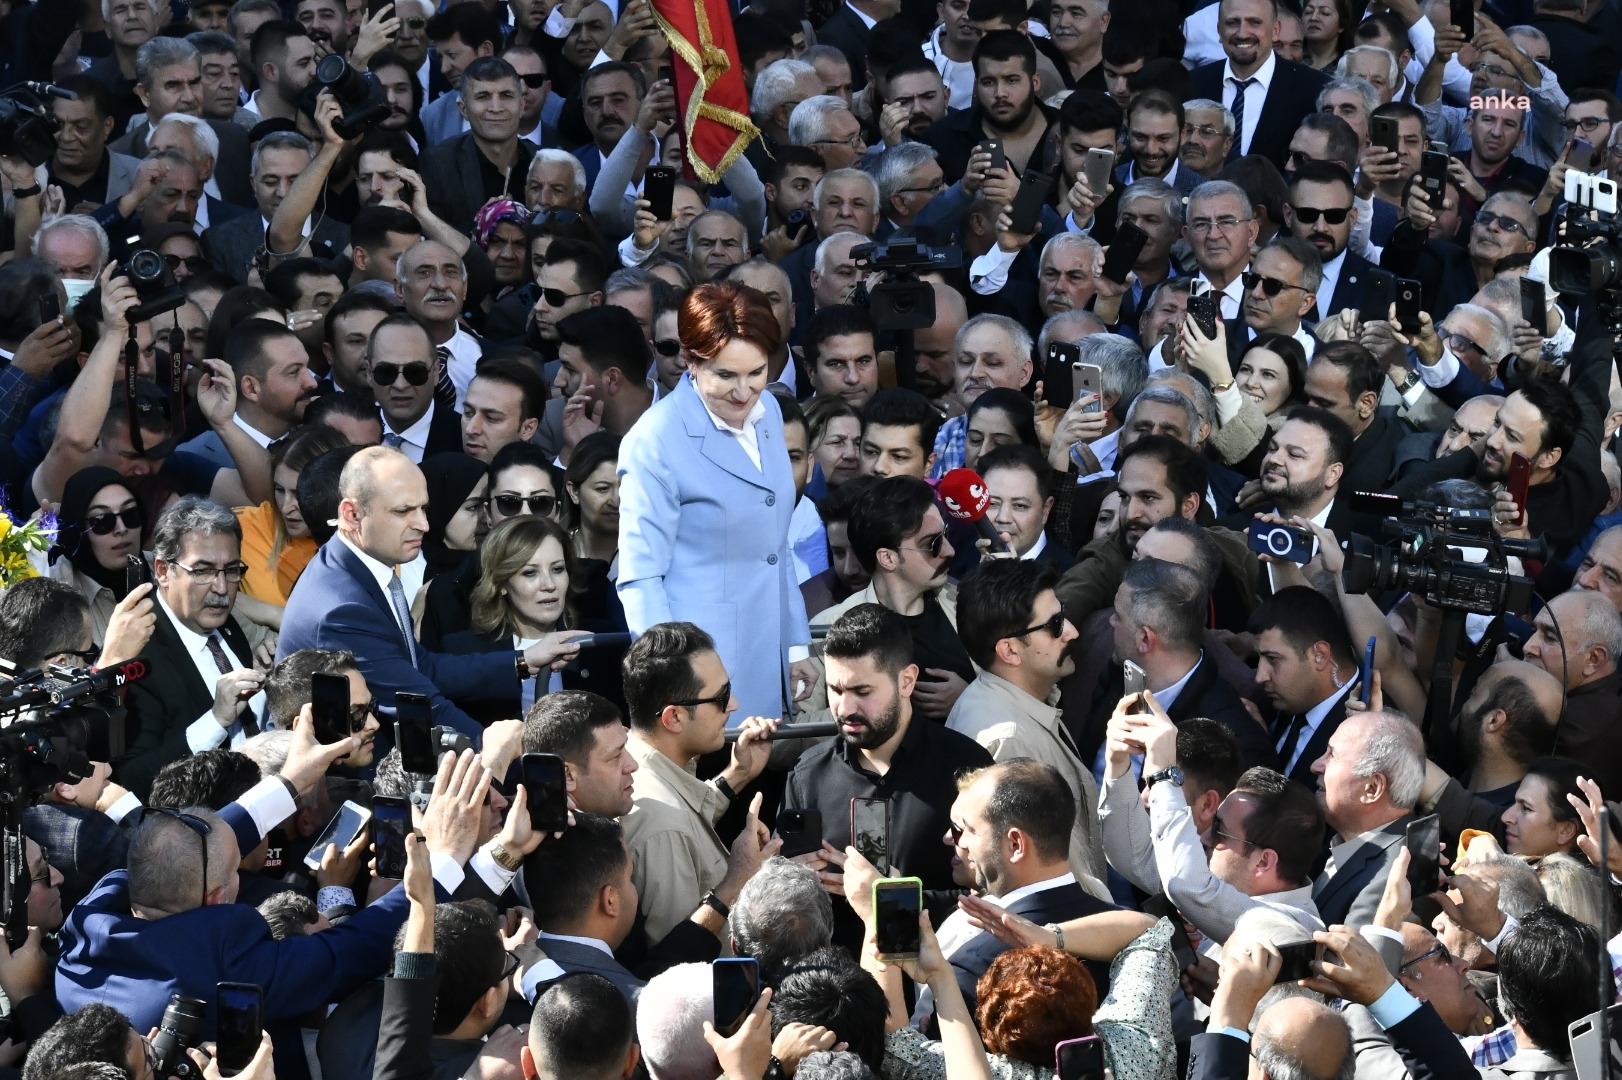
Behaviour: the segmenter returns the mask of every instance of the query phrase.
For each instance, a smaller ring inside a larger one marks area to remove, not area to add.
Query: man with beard
[[[468,132],[430,147],[422,158],[422,175],[434,214],[461,230],[471,225],[477,211],[491,199],[508,197],[523,201],[530,162],[536,152],[535,144],[519,137],[522,85],[517,72],[504,59],[485,57],[474,61],[464,72],[460,90],[460,110],[471,126]],[[478,183],[467,182],[477,176]]]
[[[1363,282],[1372,265],[1364,257],[1348,250],[1349,239],[1358,221],[1351,176],[1336,163],[1305,161],[1298,164],[1290,186],[1290,201],[1285,208],[1285,221],[1292,235],[1311,244],[1317,251],[1320,262],[1320,277],[1312,306],[1305,317],[1314,324],[1347,308],[1356,308],[1362,302]]]
[[[1050,171],[1054,164],[1047,134],[1058,114],[1040,101],[1044,89],[1036,75],[1036,51],[1029,38],[1016,30],[991,32],[982,37],[974,52],[975,88],[972,108],[948,111],[945,117],[930,128],[924,141],[936,147],[946,178],[955,183],[968,171],[969,159],[977,147],[988,139],[1000,139],[1008,164],[1019,175],[1029,170]]]
[[[1179,149],[1179,166],[1206,180],[1215,179],[1225,166],[1234,136],[1233,117],[1219,102],[1203,97],[1183,103],[1184,119],[1181,145]]]
[[[1279,30],[1279,6],[1276,0],[1221,0],[1218,9],[1218,32],[1226,59],[1198,66],[1190,75],[1195,96],[1218,101],[1234,116],[1235,132],[1229,157],[1256,154],[1266,157],[1282,170],[1290,140],[1302,118],[1314,111],[1315,99],[1327,81],[1326,75],[1276,55],[1273,46]]]
[[[1288,519],[1299,517],[1320,524],[1338,535],[1350,535],[1351,509],[1343,500],[1336,506],[1345,466],[1352,453],[1353,436],[1345,424],[1336,415],[1308,405],[1295,408],[1273,436],[1261,464],[1260,488],[1272,509],[1257,511]],[[1242,510],[1224,519],[1223,524],[1238,531],[1248,530],[1253,514]]]
[[[278,118],[292,120],[297,116],[299,98],[314,79],[316,60],[316,48],[306,29],[298,23],[278,20],[263,25],[254,32],[250,56],[259,87],[244,106],[262,119]]]
[[[349,31],[344,4],[336,0],[295,0],[292,14],[295,20],[305,27],[311,38],[318,46],[331,53],[346,54],[349,50]]]
[[[423,91],[416,78],[415,70],[398,51],[382,50],[369,61],[369,71],[381,90],[390,108],[389,115],[374,125],[380,132],[404,134],[420,112]]]
[[[1141,179],[1159,179],[1169,184],[1182,196],[1188,196],[1204,179],[1200,174],[1182,167],[1179,157],[1179,137],[1184,128],[1186,116],[1184,107],[1164,91],[1148,90],[1135,95],[1127,112],[1128,161],[1116,168],[1115,180],[1123,189]]]
[[[896,136],[912,140],[921,140],[932,125],[945,117],[948,107],[949,95],[939,72],[931,62],[917,54],[892,64],[886,77],[887,99],[886,109],[894,109],[902,121]]]
[[[256,318],[239,324],[227,338],[223,357],[237,381],[237,410],[232,420],[258,444],[267,448],[303,421],[305,408],[316,395],[318,382],[310,368],[307,350],[296,334],[279,323]],[[225,469],[236,466],[218,435],[211,431],[183,445],[181,449],[197,453]]]
[[[878,603],[861,603],[847,609],[832,625],[823,644],[828,707],[841,737],[824,741],[801,756],[787,780],[783,806],[822,811],[824,851],[796,859],[820,869],[825,861],[835,861],[828,849],[841,853],[855,840],[850,831],[851,799],[883,799],[889,802],[890,825],[884,873],[920,878],[926,891],[926,904],[936,922],[955,910],[953,858],[940,839],[953,825],[948,810],[956,793],[956,777],[992,764],[991,755],[967,736],[914,714],[912,694],[919,676],[912,636],[902,615]],[[846,944],[861,937],[861,927],[846,904],[837,904],[834,941]]]

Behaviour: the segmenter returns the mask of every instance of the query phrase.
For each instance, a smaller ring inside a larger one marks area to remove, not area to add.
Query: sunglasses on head
[[[104,536],[111,534],[120,522],[128,529],[134,530],[142,528],[144,521],[144,514],[140,506],[136,505],[121,511],[94,515],[86,518],[84,528],[95,535]]]
[[[429,366],[423,363],[418,362],[402,365],[389,363],[375,364],[372,369],[372,380],[379,386],[390,386],[403,374],[410,385],[420,387],[428,382],[430,375]]]
[[[653,343],[656,350],[661,356],[676,357],[681,351],[681,345],[679,339],[658,339]]]
[[[543,86],[549,79],[549,74],[545,72],[537,73],[520,73],[519,76],[524,85],[532,89],[537,89]]]
[[[542,495],[522,496],[514,494],[493,495],[490,501],[504,517],[513,517],[526,512],[539,516],[546,517],[552,515],[557,499],[551,495]]]
[[[1321,216],[1328,225],[1339,225],[1344,223],[1351,212],[1351,208],[1319,208],[1307,206],[1291,206],[1295,216],[1305,224],[1310,225],[1316,224]]]

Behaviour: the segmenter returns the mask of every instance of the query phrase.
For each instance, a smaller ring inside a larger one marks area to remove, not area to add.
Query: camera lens
[[[160,280],[166,267],[161,255],[151,249],[142,249],[133,253],[127,262],[128,275],[133,283],[138,287],[142,284]]]

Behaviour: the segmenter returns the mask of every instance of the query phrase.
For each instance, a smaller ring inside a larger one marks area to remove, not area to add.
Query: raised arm
[[[342,115],[342,108],[330,91],[323,90],[319,95],[315,119],[323,134],[323,140],[310,166],[301,172],[278,207],[267,231],[266,245],[273,265],[304,253],[307,247],[302,227],[313,211],[345,145],[334,131],[332,125]]]

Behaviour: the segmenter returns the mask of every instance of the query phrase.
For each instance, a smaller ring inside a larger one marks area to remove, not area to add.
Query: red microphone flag
[[[759,133],[749,118],[749,106],[728,0],[652,0],[653,13],[672,50],[676,97],[688,162],[694,173],[705,182],[714,184]]]

